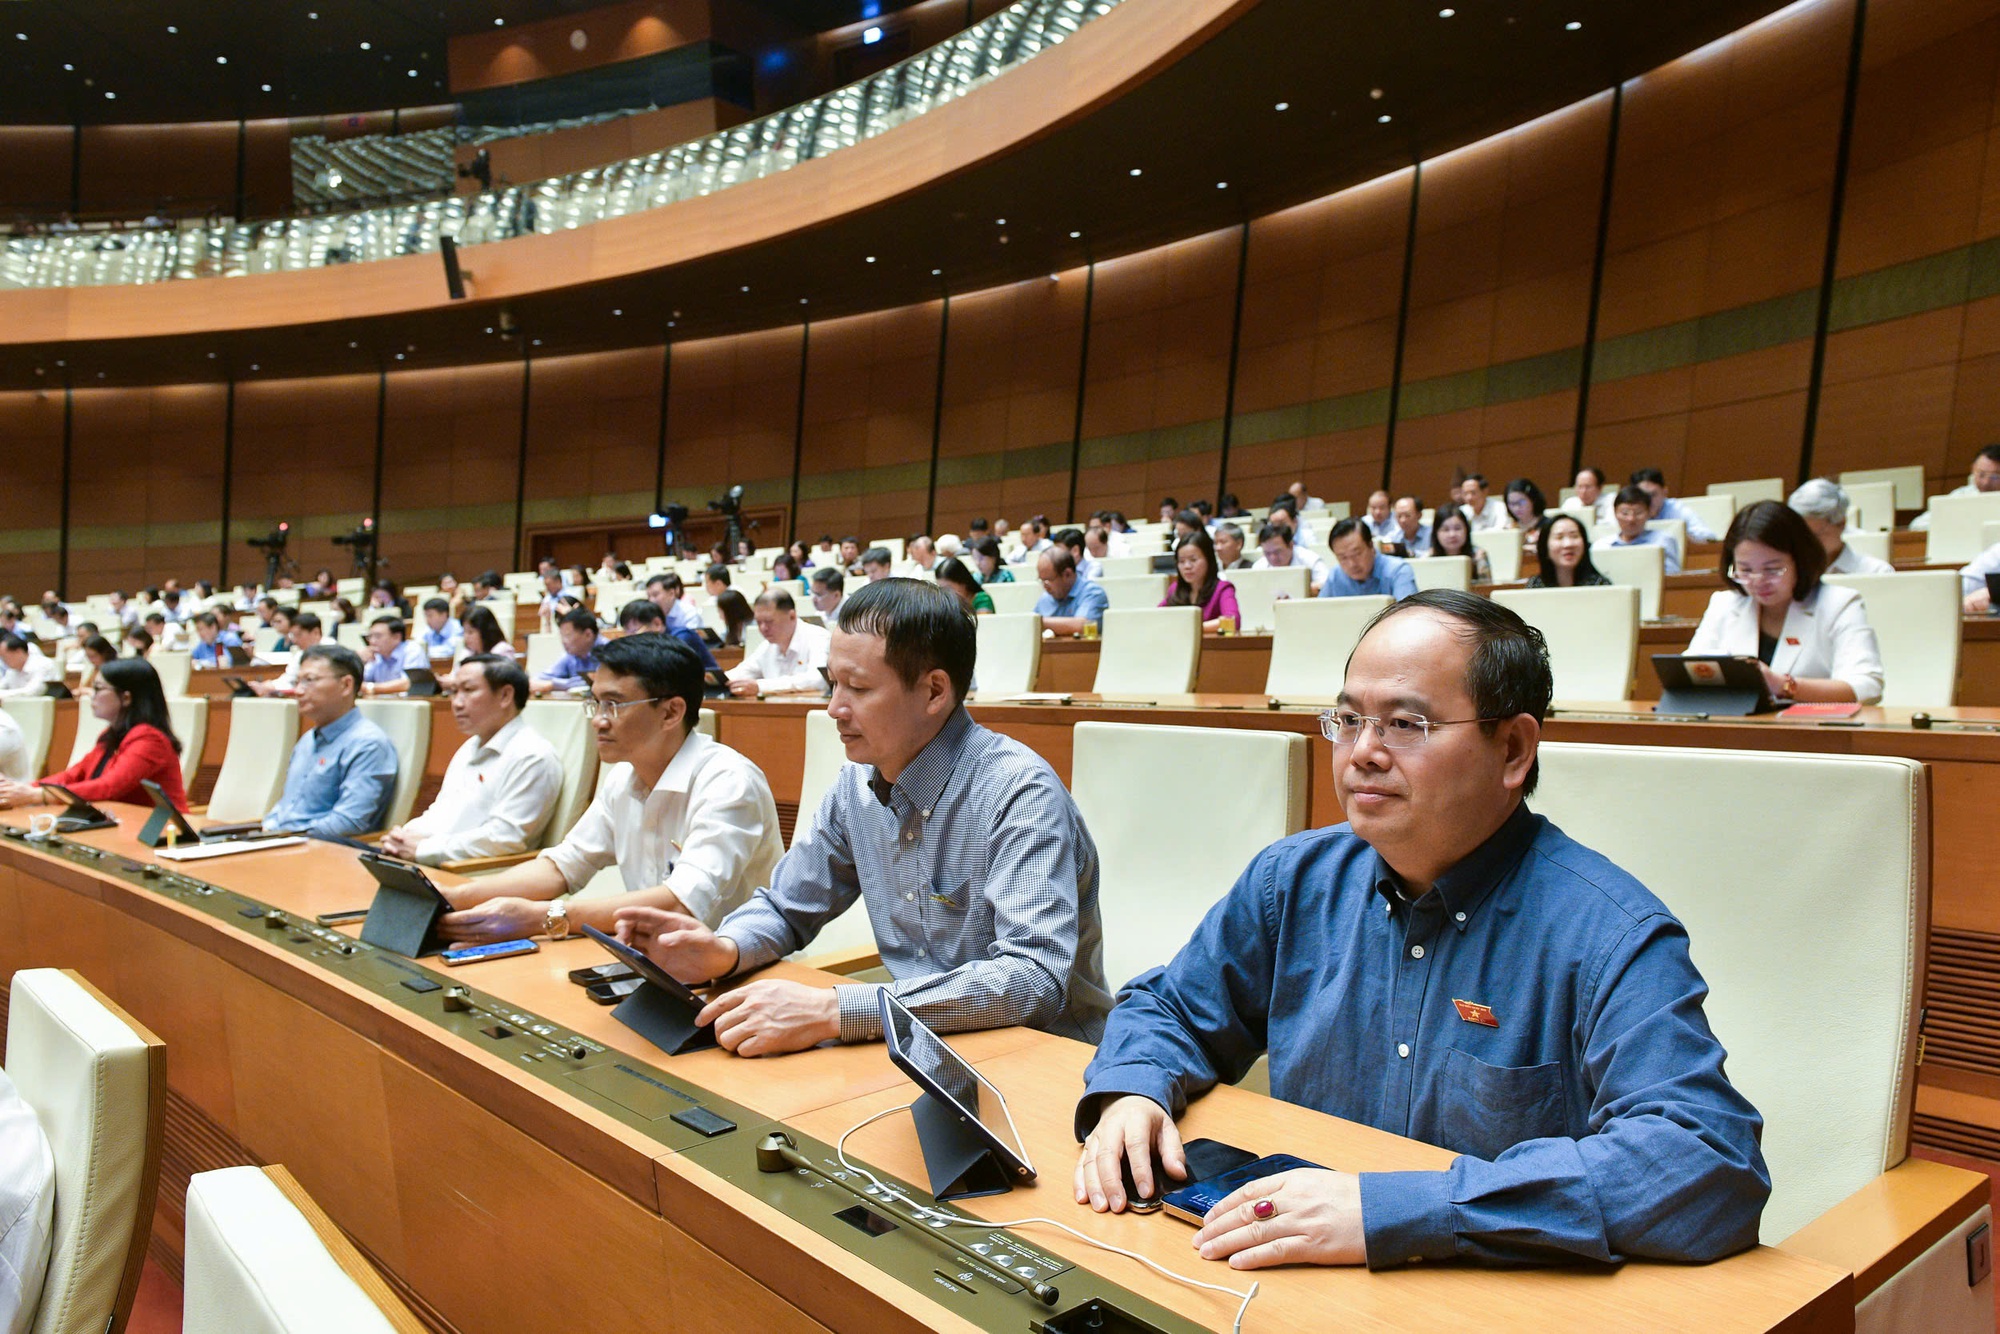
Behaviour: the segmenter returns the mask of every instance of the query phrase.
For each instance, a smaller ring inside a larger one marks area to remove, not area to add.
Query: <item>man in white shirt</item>
[[[1482,474],[1474,473],[1468,475],[1461,484],[1461,493],[1464,498],[1463,507],[1473,531],[1500,529],[1508,527],[1511,521],[1503,501],[1489,494],[1487,482]]]
[[[670,636],[648,633],[608,641],[599,651],[600,668],[592,677],[589,702],[599,760],[609,765],[590,807],[561,843],[520,866],[443,890],[456,909],[440,920],[439,933],[455,941],[507,940],[540,934],[561,940],[585,924],[610,932],[618,907],[654,906],[714,925],[769,880],[782,853],[775,802],[762,771],[742,755],[696,731],[704,674],[693,650]],[[585,887],[597,872],[616,864],[628,893],[563,902],[560,897]]]
[[[126,632],[139,628],[141,621],[140,609],[128,600],[127,595],[121,590],[114,590],[109,596],[109,603],[114,618]]]
[[[1323,499],[1310,496],[1305,483],[1301,480],[1290,485],[1287,492],[1293,499],[1300,512],[1322,509],[1326,507],[1326,503]]]
[[[2000,543],[1996,543],[1984,551],[1960,571],[1962,583],[1963,609],[1968,614],[1986,614],[1994,609],[1986,577],[1991,574],[2000,573]]]
[[[829,565],[815,568],[809,578],[809,588],[813,607],[828,625],[835,623],[839,608],[845,596],[845,572],[837,565]]]
[[[1315,595],[1326,579],[1328,571],[1324,563],[1310,551],[1298,547],[1293,543],[1291,529],[1280,524],[1267,523],[1258,535],[1262,554],[1252,568],[1258,570],[1287,568],[1298,564],[1308,570],[1309,594]]]
[[[425,813],[385,834],[379,846],[389,855],[430,865],[477,858],[506,856],[525,852],[540,839],[556,803],[564,775],[553,746],[521,716],[530,688],[525,672],[511,660],[484,654],[467,658],[456,673],[452,707],[455,724],[469,738],[453,756],[436,799]]]
[[[0,697],[24,697],[45,695],[48,684],[62,682],[62,668],[58,662],[43,654],[38,644],[17,632],[0,636]]]
[[[799,620],[791,593],[781,588],[768,588],[753,603],[753,616],[764,643],[738,666],[727,671],[732,696],[748,698],[775,694],[822,693],[825,684],[820,669],[827,665],[830,636],[829,630]]]
[[[33,781],[40,776],[33,772],[24,733],[17,722],[7,713],[0,711],[0,778],[25,783]]]
[[[1021,549],[1008,559],[1014,564],[1034,564],[1038,557],[1052,546],[1046,522],[1039,515],[1024,522],[1021,529]]]
[[[152,636],[155,650],[178,651],[188,648],[188,632],[182,623],[168,619],[164,612],[155,609],[144,617],[144,627]]]
[[[1808,481],[1792,493],[1787,502],[1790,508],[1799,513],[1827,553],[1826,574],[1885,574],[1896,572],[1889,562],[1859,551],[1845,542],[1845,528],[1851,500],[1842,487],[1827,478],[1816,478]]]
[[[1588,516],[1589,522],[1597,526],[1607,526],[1613,522],[1612,509],[1615,494],[1605,489],[1605,476],[1602,470],[1593,466],[1585,466],[1578,471],[1573,482],[1574,494],[1562,503],[1561,508]]]
[[[911,539],[907,545],[908,561],[908,573],[915,577],[934,576],[939,554],[937,546],[929,536],[919,535]]]
[[[1967,482],[1946,494],[1954,497],[1978,494],[2000,493],[2000,443],[1984,447],[1973,460]],[[1928,508],[1912,521],[1911,528],[1915,530],[1926,530],[1930,527],[1931,516]]]
[[[880,582],[891,577],[893,573],[893,555],[887,547],[874,546],[867,549],[861,560],[862,571],[868,582]]]
[[[53,1208],[55,1200],[55,1166],[48,1140],[32,1107],[26,1102],[4,1071],[0,1071],[0,1334],[25,1334],[33,1325],[41,1301],[53,1242]]]
[[[304,651],[317,645],[323,640],[323,623],[315,612],[299,612],[293,618],[288,637],[291,646],[285,671],[276,680],[251,682],[251,690],[259,696],[289,698],[297,695],[297,682],[299,667]]]

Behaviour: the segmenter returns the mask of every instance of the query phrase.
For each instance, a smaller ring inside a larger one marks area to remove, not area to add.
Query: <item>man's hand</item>
[[[618,939],[641,951],[677,980],[694,985],[735,972],[739,954],[736,942],[720,937],[692,916],[658,908],[634,907],[618,909],[614,928]]]
[[[1248,1183],[1231,1194],[1210,1211],[1192,1243],[1204,1259],[1226,1259],[1234,1270],[1293,1264],[1356,1265],[1367,1261],[1358,1176],[1324,1169],[1296,1169]],[[1269,1201],[1269,1216],[1257,1217],[1258,1204]]]
[[[537,679],[531,683],[530,690],[531,695],[538,696],[545,696],[553,692],[555,688],[554,682],[546,679]]]
[[[731,696],[739,698],[755,698],[760,694],[758,681],[753,679],[731,680],[728,688]]]
[[[1156,1148],[1170,1180],[1184,1181],[1188,1173],[1181,1138],[1165,1108],[1143,1095],[1125,1095],[1102,1106],[1097,1124],[1084,1143],[1074,1175],[1075,1201],[1088,1204],[1097,1212],[1121,1212],[1128,1203],[1122,1181],[1122,1163],[1131,1161],[1134,1185],[1144,1198],[1164,1194],[1169,1182],[1154,1182],[1153,1158]]]
[[[739,1056],[756,1057],[803,1050],[839,1036],[838,1001],[834,990],[781,979],[763,979],[748,983],[712,999],[695,1018],[698,1026],[713,1022],[719,1045]]]
[[[411,861],[416,860],[416,849],[418,840],[407,832],[406,827],[399,825],[383,835],[378,844],[379,849],[387,855]]]
[[[472,907],[445,914],[438,922],[438,934],[448,940],[470,943],[482,943],[531,937],[540,931],[545,920],[547,905],[540,901],[503,896],[488,899]]]
[[[1990,589],[1982,588],[1964,598],[1963,607],[1965,613],[1975,615],[1986,614],[1992,611],[1992,601]]]

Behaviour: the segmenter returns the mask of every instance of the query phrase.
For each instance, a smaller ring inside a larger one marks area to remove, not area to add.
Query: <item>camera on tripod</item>
[[[289,522],[280,522],[274,530],[266,536],[246,538],[246,543],[262,551],[265,555],[266,567],[264,586],[268,588],[277,586],[280,576],[289,573],[296,573],[296,562],[290,560],[286,553],[289,536]]]
[[[372,517],[363,520],[362,524],[348,533],[335,535],[330,539],[334,545],[347,546],[352,550],[355,574],[367,575],[374,556],[377,540],[377,535]]]
[[[744,488],[740,484],[731,487],[720,497],[708,503],[707,509],[722,515],[725,520],[725,548],[732,558],[745,534],[745,530],[741,517]]]

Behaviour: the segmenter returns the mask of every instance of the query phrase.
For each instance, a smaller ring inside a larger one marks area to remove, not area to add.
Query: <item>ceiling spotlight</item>
[[[24,41],[28,40],[27,34],[23,32],[17,32],[16,34],[17,40]]]
[[[538,338],[531,341],[533,345],[538,347],[542,345],[542,340]]]
[[[414,69],[411,69],[407,71],[408,76],[413,78],[418,77],[418,71]]]
[[[71,63],[66,62],[63,66],[64,70],[67,71],[74,72],[75,66]]]
[[[1380,100],[1384,97],[1384,92],[1380,87],[1370,89],[1369,96],[1371,100]]]
[[[941,276],[942,270],[938,268],[934,268],[931,272],[932,276]]]
[[[676,327],[677,321],[673,320],[669,320],[667,323],[667,327],[671,328]]]
[[[261,91],[268,93],[272,91],[272,85],[267,83],[261,85]]]
[[[308,16],[309,20],[317,20],[319,16],[317,11],[309,11]]]
[[[872,26],[864,30],[862,37],[863,45],[871,45],[879,43],[883,37],[883,29],[878,26]]]
[[[741,292],[746,294],[750,292],[751,288],[747,285],[743,285],[740,289]]]
[[[504,26],[504,18],[500,18],[496,17],[494,21],[494,26]]]
[[[1068,233],[1070,239],[1080,239],[1081,233],[1073,230]]]
[[[1139,177],[1143,174],[1141,168],[1134,167],[1129,173],[1131,177]]]
[[[358,341],[350,340],[348,345],[350,349],[358,349]]]
[[[115,100],[116,95],[115,92],[107,90],[104,95],[107,100]]]
[[[804,305],[809,304],[809,299],[802,296],[799,300],[799,304]]]
[[[1565,24],[1565,30],[1572,32],[1580,30],[1582,24],[1578,21],[1571,21]]]
[[[395,359],[400,361],[405,359],[405,353],[400,352],[395,354]]]
[[[872,264],[876,262],[876,257],[871,255],[866,257],[865,258],[865,263]]]
[[[1389,114],[1383,114],[1378,117],[1378,124],[1387,124],[1391,122],[1392,118]]]
[[[367,41],[363,41],[359,43],[359,49],[366,51],[371,49],[371,43]]]
[[[213,351],[207,352],[207,359],[216,359],[217,353]]]
[[[1439,11],[1439,17],[1444,18],[1450,18],[1455,16],[1455,9],[1449,8],[1444,8]]]
[[[216,63],[220,65],[227,65],[228,62],[226,56],[218,56],[216,59]]]
[[[996,225],[1001,226],[1005,226],[1007,220],[1004,218],[998,218],[996,221]]]
[[[494,331],[491,326],[486,326],[483,331],[486,335],[491,335]]]
[[[621,308],[615,308],[611,311],[614,317],[622,317],[623,312]]]
[[[174,25],[168,25],[166,31],[170,34],[178,34],[178,28]]]
[[[259,363],[252,363],[249,369],[254,372],[260,369]]]
[[[1289,102],[1281,101],[1275,104],[1275,111],[1282,112],[1289,110]]]
[[[1226,190],[1229,184],[1225,181],[1218,181],[1215,186],[1219,190]]]

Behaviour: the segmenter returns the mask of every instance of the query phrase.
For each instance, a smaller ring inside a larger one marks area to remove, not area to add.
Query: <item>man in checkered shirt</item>
[[[1074,802],[1047,763],[1025,745],[974,724],[963,707],[977,655],[975,622],[950,592],[923,581],[897,577],[868,585],[844,602],[828,656],[834,689],[829,709],[849,757],[807,831],[777,866],[771,883],[711,930],[687,916],[638,907],[618,912],[619,932],[680,980],[697,983],[747,972],[804,947],[860,896],[892,983],[815,987],[776,978],[752,981],[711,1001],[700,1014],[725,1048],[749,1057],[799,1050],[833,1039],[853,1043],[880,1038],[877,987],[884,984],[929,1027],[942,1033],[1022,1024],[1095,1043],[1113,1001],[1102,970],[1097,853]]]

